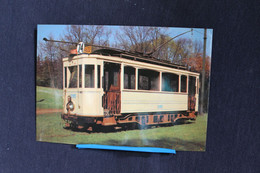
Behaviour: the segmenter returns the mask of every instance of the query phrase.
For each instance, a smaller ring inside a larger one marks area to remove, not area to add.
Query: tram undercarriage
[[[155,126],[155,127],[167,125],[173,125],[177,123],[182,122],[186,120],[195,120],[197,115],[197,112],[193,111],[192,112],[188,112],[156,113],[142,113],[138,114],[136,113],[132,114],[116,115],[109,115],[102,117],[89,117],[79,116],[75,114],[62,114],[61,117],[65,122],[65,127],[69,128],[80,129],[86,129],[91,128],[93,132],[94,131],[98,130],[99,131],[102,127],[108,129],[107,127],[110,127],[110,129],[114,128],[133,129],[139,128],[140,129],[144,129],[149,128]]]

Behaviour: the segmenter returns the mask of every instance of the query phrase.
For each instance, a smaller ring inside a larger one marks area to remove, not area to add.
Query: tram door
[[[196,90],[196,77],[190,76],[189,79],[189,86],[188,93],[189,91],[188,98],[188,109],[191,111],[195,111],[196,103],[196,96],[195,98]]]
[[[121,108],[120,81],[120,64],[119,64],[104,62],[104,80],[103,87],[104,91],[103,102],[103,107],[105,111],[109,111],[109,114],[120,114]]]

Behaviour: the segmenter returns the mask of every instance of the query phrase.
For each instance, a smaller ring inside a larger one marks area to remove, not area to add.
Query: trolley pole
[[[201,90],[200,103],[200,115],[203,115],[204,101],[204,97],[205,81],[205,64],[206,50],[206,46],[207,34],[207,30],[205,27],[204,32],[204,39],[203,37],[204,41],[203,54],[202,74]]]

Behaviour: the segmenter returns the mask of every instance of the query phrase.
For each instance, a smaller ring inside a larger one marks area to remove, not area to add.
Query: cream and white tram
[[[199,99],[198,90],[199,73],[189,71],[183,66],[172,64],[129,52],[111,49],[100,49],[90,53],[83,53],[68,57],[63,59],[63,90],[64,104],[63,112],[61,116],[67,126],[79,128],[89,127],[116,126],[126,127],[139,125],[142,126],[157,126],[163,124],[172,124],[179,119],[190,119],[195,120],[198,109],[198,101]]]

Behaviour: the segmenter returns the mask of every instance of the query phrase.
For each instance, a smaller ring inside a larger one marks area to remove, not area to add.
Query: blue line
[[[167,153],[176,154],[176,151],[173,149],[160,148],[152,147],[138,147],[120,146],[113,146],[107,145],[89,144],[78,144],[77,143],[76,148],[81,149],[96,149],[111,150],[128,151],[143,152],[160,153]]]

